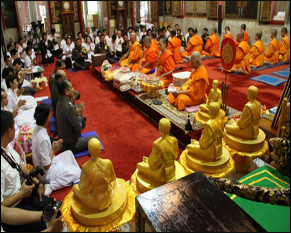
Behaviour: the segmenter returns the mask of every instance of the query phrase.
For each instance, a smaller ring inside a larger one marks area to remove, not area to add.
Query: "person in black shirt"
[[[106,58],[111,64],[116,63],[116,60],[112,58],[112,54],[111,56],[110,51],[109,44],[108,46],[105,42],[105,36],[103,35],[100,36],[100,41],[95,47],[94,54],[103,53],[101,54],[106,54]]]
[[[44,33],[42,33],[42,41],[40,41],[39,49],[41,52],[42,58],[42,62],[43,64],[52,63],[54,62],[53,49],[53,45],[52,41],[51,41],[47,39],[47,35],[44,31]]]
[[[178,37],[181,41],[181,46],[183,46],[185,48],[186,47],[186,43],[185,38],[186,37],[182,36],[181,31],[180,29],[177,29],[177,39]]]
[[[203,46],[203,51],[204,49],[204,48],[207,38],[209,35],[207,32],[209,31],[207,30],[209,29],[205,28],[203,30],[203,35],[201,37],[203,41],[204,45]]]
[[[73,65],[76,71],[77,70],[84,70],[88,69],[91,64],[91,62],[84,61],[86,60],[84,59],[88,59],[88,55],[85,48],[83,47],[82,47],[81,43],[82,43],[80,38],[77,38],[76,43],[76,47],[73,49],[72,54],[72,60],[75,61]]]
[[[128,35],[125,33],[123,36],[124,41],[122,45],[122,54],[124,55],[128,50],[130,46],[130,42],[128,38]]]

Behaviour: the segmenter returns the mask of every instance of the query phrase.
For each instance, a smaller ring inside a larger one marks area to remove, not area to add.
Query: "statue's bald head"
[[[101,146],[100,141],[96,138],[91,138],[88,143],[88,151],[90,155],[94,158],[98,158],[100,154],[101,150]]]
[[[212,119],[215,119],[218,115],[220,108],[219,104],[216,102],[211,102],[209,106],[209,114]]]
[[[272,29],[271,34],[271,35],[276,37],[277,35],[277,30],[276,29]]]
[[[169,135],[171,127],[171,125],[170,121],[166,118],[162,118],[161,120],[160,118],[159,125],[159,130],[162,136],[166,136]]]
[[[202,65],[201,54],[199,51],[196,51],[192,53],[191,56],[191,64],[193,68],[197,68],[198,66],[196,67],[195,63],[197,62],[199,65]]]
[[[249,101],[252,101],[256,99],[258,94],[258,89],[257,87],[252,85],[252,86],[249,87],[247,93],[247,97]]]

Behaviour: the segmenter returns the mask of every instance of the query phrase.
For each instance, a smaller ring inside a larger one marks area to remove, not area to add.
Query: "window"
[[[147,1],[140,1],[140,10],[141,24],[146,24],[144,23],[148,22],[149,12],[149,2]]]

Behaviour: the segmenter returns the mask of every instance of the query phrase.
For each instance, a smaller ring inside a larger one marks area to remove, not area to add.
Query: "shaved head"
[[[237,35],[237,37],[238,37],[243,40],[244,38],[244,33],[243,32],[239,32]]]
[[[273,36],[277,36],[277,30],[276,29],[272,29],[271,33]]]
[[[146,48],[150,47],[151,45],[151,38],[149,36],[145,36],[147,37],[144,37],[143,41]]]
[[[260,31],[256,33],[256,37],[259,39],[261,39],[262,35],[262,32]]]
[[[164,38],[160,38],[160,40],[159,41],[164,44],[166,44],[166,39]]]
[[[67,76],[64,70],[58,70],[55,75],[55,78],[56,80],[61,79],[59,80],[64,79],[67,77]]]
[[[156,38],[157,36],[157,35],[156,31],[152,31],[152,38]]]
[[[201,66],[202,64],[201,57],[201,53],[198,51],[196,51],[192,53],[191,56],[191,64],[194,64],[192,63],[197,61]]]
[[[287,29],[288,28],[284,27],[281,29],[281,32],[285,32],[283,33],[287,34]]]
[[[136,41],[137,37],[136,32],[135,34],[134,32],[130,34],[130,39],[131,43],[134,43]]]

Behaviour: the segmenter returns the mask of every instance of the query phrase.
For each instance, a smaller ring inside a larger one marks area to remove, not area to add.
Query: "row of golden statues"
[[[214,80],[206,102],[201,105],[195,117],[205,125],[199,140],[191,140],[191,142],[182,153],[177,162],[178,154],[178,140],[174,137],[170,135],[171,123],[168,119],[164,118],[160,119],[159,124],[159,130],[161,137],[154,141],[151,153],[148,157],[143,157],[143,161],[138,163],[137,167],[128,184],[119,180],[116,176],[114,170],[113,165],[109,159],[104,159],[100,158],[101,146],[99,140],[94,138],[90,140],[88,144],[89,152],[92,158],[83,165],[79,183],[73,186],[70,203],[73,216],[77,221],[86,226],[103,226],[119,218],[125,211],[128,206],[128,196],[127,186],[131,186],[137,195],[150,190],[194,172],[198,170],[202,171],[205,175],[218,178],[225,176],[232,171],[240,168],[249,164],[252,159],[264,154],[268,154],[268,145],[265,139],[265,135],[263,131],[259,129],[259,121],[261,117],[261,104],[257,100],[258,88],[254,86],[249,87],[247,93],[248,103],[246,103],[238,120],[228,123],[224,112],[221,108],[222,101],[221,92],[218,88],[219,84],[218,80]]]

